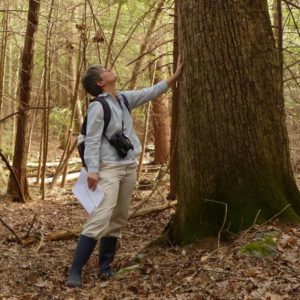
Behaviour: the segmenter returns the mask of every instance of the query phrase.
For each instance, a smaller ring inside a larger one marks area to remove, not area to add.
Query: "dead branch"
[[[287,6],[289,11],[295,27],[298,34],[299,37],[300,35],[300,31],[298,27],[297,22],[291,8],[290,9],[290,5],[287,1]]]
[[[71,229],[57,231],[49,235],[45,235],[41,231],[41,237],[36,235],[25,236],[24,238],[20,238],[15,232],[15,231],[11,228],[0,218],[1,223],[12,232],[20,244],[24,246],[28,246],[39,242],[39,244],[36,250],[38,252],[42,245],[46,241],[55,241],[66,240],[74,238],[78,236],[82,230],[82,225],[76,227]],[[131,214],[130,218],[132,218],[147,215],[152,213],[159,212],[172,207],[176,206],[177,201],[172,201],[157,207],[153,207],[149,209],[139,210],[133,217]],[[149,239],[146,237],[142,236],[126,231],[123,233],[126,234],[136,236],[140,238]]]
[[[87,2],[91,11],[93,18],[93,19],[97,24],[100,30],[106,44],[108,47],[108,42],[103,30],[101,25],[93,9],[93,6],[90,0],[87,0]]]
[[[163,205],[157,207],[153,207],[149,209],[137,210],[137,211],[132,213],[129,217],[129,219],[150,214],[157,212],[159,212],[165,210],[165,209],[173,207],[177,205],[177,200],[169,202],[163,204]]]
[[[300,6],[292,2],[287,0],[283,0],[283,2],[284,2],[288,5],[290,5],[294,7],[295,8],[300,9]]]
[[[50,235],[45,237],[45,240],[48,241],[54,241],[72,239],[70,238],[78,237],[78,236],[82,230],[82,226],[81,225],[72,229],[66,230],[61,230],[54,233]]]
[[[288,208],[292,205],[290,203],[288,204],[280,211],[268,220],[263,223],[257,226],[261,227],[265,225],[270,222],[276,218],[281,214]]]
[[[116,31],[118,22],[119,20],[120,13],[123,3],[122,1],[119,1],[119,3],[117,11],[113,28],[111,36],[108,47],[106,60],[105,61],[105,68],[109,67],[108,66],[108,62],[110,61],[110,56],[112,53],[112,48],[114,41]]]
[[[42,226],[41,229],[41,235],[39,244],[36,249],[35,251],[38,252],[42,246],[44,242],[45,237],[44,235],[44,231],[43,233],[44,229],[44,226]]]
[[[137,72],[137,74],[136,74],[121,87],[121,90],[125,89],[125,87],[134,80],[141,74],[151,67],[154,63],[162,57],[166,56],[171,55],[171,52],[169,51],[167,52],[166,52],[158,56],[154,59],[148,62],[145,67]]]
[[[167,173],[169,169],[169,165],[168,167],[164,173],[162,175],[162,168],[161,168],[157,177],[157,182],[151,193],[140,203],[137,206],[131,216],[132,218],[136,213],[151,197],[156,191],[158,189],[160,182],[164,177]]]
[[[217,201],[213,200],[205,199],[206,202],[209,202],[221,204],[225,206],[225,209],[223,222],[221,227],[218,233],[218,248],[217,246],[218,250],[220,247],[220,243],[221,235],[225,225],[227,218],[227,207],[228,209],[227,203]]]
[[[52,109],[52,107],[27,107],[25,108],[24,108],[21,110],[10,114],[1,119],[0,118],[0,123],[5,121],[5,120],[14,116],[15,115],[22,113],[24,113],[24,110],[28,110],[35,109],[35,110],[42,109],[40,110]]]
[[[149,10],[139,19],[133,27],[133,28],[130,33],[126,35],[127,37],[127,39],[120,48],[119,52],[116,55],[113,61],[112,62],[111,68],[113,68],[116,61],[132,37],[134,32],[135,32],[137,28],[140,24],[145,18],[148,14],[152,12],[153,7],[155,6],[155,1],[152,6],[150,6]]]
[[[14,235],[19,243],[19,244],[24,245],[22,240],[21,239],[17,234],[9,225],[5,223],[1,217],[0,216],[0,221],[3,225],[5,227]]]
[[[166,44],[174,41],[174,39],[170,39],[172,40],[163,41],[165,42],[159,44],[147,51],[142,54],[133,60],[128,63],[127,66],[128,66],[136,62],[136,61],[141,59],[148,54],[160,47]]]
[[[122,231],[122,234],[128,235],[136,237],[147,240],[150,240],[150,238],[145,236],[140,235],[127,231]]]
[[[53,189],[58,179],[60,174],[66,166],[68,163],[69,158],[73,152],[77,145],[77,141],[75,140],[69,150],[66,153],[64,158],[64,153],[63,155],[60,164],[57,169],[55,175],[54,173],[53,179],[50,186],[50,190],[54,190]]]
[[[25,238],[29,236],[30,232],[33,227],[34,223],[36,219],[36,212],[33,217],[33,219],[29,227],[27,232],[24,237]]]
[[[0,156],[11,173],[15,181],[18,188],[19,195],[22,203],[25,203],[25,197],[22,191],[21,187],[20,182],[14,170],[10,165],[7,159],[1,151],[0,149]]]

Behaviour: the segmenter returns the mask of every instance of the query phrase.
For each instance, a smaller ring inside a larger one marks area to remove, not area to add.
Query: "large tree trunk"
[[[281,89],[280,63],[272,32],[270,20],[268,13],[267,0],[213,1],[178,1],[179,19],[179,43],[185,63],[180,86],[181,90],[180,116],[178,142],[178,179],[177,192],[178,208],[174,219],[169,228],[169,236],[174,242],[187,243],[200,238],[218,234],[224,220],[226,205],[227,211],[225,228],[235,233],[252,225],[257,216],[257,223],[267,220],[282,210],[279,216],[281,220],[289,222],[299,222],[300,204],[300,195],[294,180],[291,168],[285,120],[284,104]]]
[[[21,190],[25,198],[29,198],[26,174],[27,153],[28,145],[27,147],[28,139],[28,108],[30,103],[31,85],[31,80],[33,67],[34,45],[34,36],[37,29],[40,4],[40,0],[29,0],[28,20],[27,25],[25,41],[22,56],[22,65],[20,74],[19,93],[20,104],[19,105],[19,112],[17,122],[17,129],[13,162],[13,167],[16,173],[20,183]],[[19,195],[17,185],[11,173],[8,188],[8,193],[11,194],[16,201],[20,201],[23,197]]]

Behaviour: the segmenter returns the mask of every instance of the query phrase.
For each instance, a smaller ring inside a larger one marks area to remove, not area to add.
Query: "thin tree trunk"
[[[65,153],[65,159],[61,159],[60,163],[57,169],[55,175],[54,173],[53,179],[50,185],[50,190],[53,190],[54,187],[57,182],[58,179],[60,175],[66,167],[67,164],[68,166],[68,161],[71,155],[75,149],[77,144],[77,140],[73,141],[72,145],[68,146],[69,151]]]
[[[13,126],[12,133],[12,138],[10,147],[11,151],[11,153],[13,153],[15,148],[15,142],[17,123],[17,117],[15,114],[12,118],[12,128]],[[20,63],[21,59],[21,55],[22,55],[21,51],[18,51],[17,66],[15,74],[15,78],[20,78],[20,69],[21,65]],[[12,95],[14,99],[17,99],[18,96],[19,84],[15,84],[15,86],[13,86]],[[16,106],[15,101],[11,101],[11,108],[12,112],[16,111]]]
[[[91,0],[86,0],[89,5],[89,7],[91,11],[93,17],[94,23],[95,21],[99,28],[99,29],[104,41],[108,48],[108,43],[105,35],[101,25],[93,10],[93,6],[91,2]]]
[[[37,173],[36,184],[39,184],[41,177],[42,165],[43,151],[44,139],[43,141],[44,137],[44,133],[43,135],[44,129],[43,131],[43,126],[41,126],[40,133],[41,138],[40,140],[39,153],[39,157]]]
[[[107,56],[105,62],[105,68],[109,67],[108,66],[108,64],[112,57],[111,58],[112,49],[114,41],[114,39],[116,32],[117,27],[120,15],[120,13],[123,3],[123,1],[119,1],[118,7],[116,15],[114,24],[110,41],[108,47]]]
[[[19,180],[22,193],[24,194],[26,199],[30,198],[28,188],[26,173],[27,156],[28,130],[28,108],[30,103],[31,87],[31,80],[33,67],[34,47],[34,36],[37,30],[40,4],[40,0],[29,0],[28,20],[27,25],[25,41],[22,56],[22,66],[20,74],[20,84],[19,88],[20,96],[19,112],[17,122],[17,129],[15,147],[13,162],[13,167],[15,170]],[[17,201],[22,201],[22,197],[17,191],[15,181],[10,174],[8,189],[8,193],[12,195],[13,199]]]
[[[51,191],[54,187],[59,176],[64,169],[65,163],[66,165],[71,154],[74,150],[75,148],[76,142],[76,140],[72,146],[71,145],[71,139],[72,131],[73,130],[69,129],[67,140],[67,144],[65,148],[58,167],[55,173],[52,181],[50,187]],[[82,66],[82,61],[80,61],[81,56],[79,52],[78,57],[78,72],[76,78],[75,86],[74,99],[77,99],[78,95],[80,79],[80,77]],[[71,121],[70,128],[72,128],[74,122],[76,105],[75,101],[72,101],[73,104],[72,109]]]
[[[66,145],[64,149],[64,151],[60,159],[60,161],[55,173],[53,176],[53,179],[50,185],[50,190],[54,190],[53,189],[60,175],[63,171],[64,170],[65,160],[67,160],[67,154],[70,146],[72,130],[70,128],[69,130],[66,141]],[[74,115],[75,114],[72,114],[72,118]]]
[[[51,22],[52,15],[54,3],[54,0],[52,0],[51,5],[48,16],[47,26],[46,33],[46,38],[44,52],[44,71],[43,94],[43,101],[45,109],[43,112],[43,147],[42,151],[43,155],[41,173],[41,185],[40,189],[42,194],[42,199],[45,200],[45,182],[46,168],[48,151],[49,129],[49,113],[50,115],[49,109],[45,108],[51,106],[50,105],[50,83],[51,63],[50,50],[51,34],[51,30],[53,25]]]
[[[39,184],[39,181],[41,176],[42,164],[43,150],[44,140],[43,142],[44,136],[43,131],[44,133],[43,123],[40,129],[40,140],[39,151],[39,155],[37,171],[36,184]],[[44,79],[45,73],[45,69],[44,67],[41,78],[40,85],[37,97],[38,100],[37,105],[39,105],[41,101],[41,97],[40,97],[43,86]],[[38,110],[36,110],[35,113],[35,119],[37,115],[38,117]],[[31,134],[32,134],[34,126],[32,124]],[[42,114],[44,113],[43,111]],[[42,117],[41,120],[43,119]]]
[[[7,29],[8,31],[8,14],[7,12],[3,12],[2,25],[2,33],[1,42],[0,63],[0,120],[1,118],[3,109],[3,105],[4,85],[4,76],[6,57],[8,36],[8,34]],[[3,137],[2,130],[2,125],[0,122],[0,149],[2,149],[2,135]],[[7,5],[6,0],[5,1],[6,7]]]
[[[154,161],[155,164],[165,164],[168,162],[170,151],[170,135],[171,133],[169,111],[169,102],[168,95],[164,94],[152,102],[152,120],[154,139],[155,150]],[[159,82],[164,79],[164,69],[161,68],[164,64],[162,56],[157,62],[155,75],[154,84]]]
[[[143,159],[145,152],[146,145],[148,133],[149,124],[149,120],[150,112],[151,102],[148,102],[145,107],[145,113],[144,128],[142,142],[142,148],[139,161],[137,172],[137,182],[139,182],[140,177],[142,168],[143,160]]]
[[[165,0],[159,0],[154,14],[150,24],[148,28],[143,42],[140,47],[140,49],[139,56],[143,57],[143,54],[148,51],[147,50],[150,42],[150,38],[156,25],[163,6],[165,2]],[[142,58],[135,62],[130,83],[130,89],[135,89],[137,84],[138,75],[140,71],[142,63]]]
[[[50,189],[51,190],[53,189],[59,176],[64,170],[65,172],[64,176],[63,179],[64,182],[64,178],[67,174],[67,168],[65,168],[65,166],[68,162],[68,160],[71,154],[74,150],[75,148],[74,143],[71,147],[72,140],[71,142],[72,136],[72,134],[77,133],[80,131],[80,127],[82,122],[82,114],[80,121],[76,127],[78,127],[75,133],[72,129],[74,126],[76,116],[79,109],[78,104],[80,105],[78,98],[80,80],[81,72],[83,66],[84,60],[83,56],[80,50],[81,50],[81,42],[80,40],[79,46],[79,50],[77,62],[77,72],[75,80],[74,92],[71,103],[72,103],[72,111],[70,128],[68,134],[66,148],[65,146],[64,152],[61,158],[59,166],[56,171],[53,178],[53,181],[51,182]],[[81,113],[81,108],[80,111]],[[75,143],[76,145],[76,140]],[[63,182],[62,185],[63,187]]]
[[[143,159],[145,152],[148,134],[149,123],[150,115],[151,102],[148,102],[146,105],[146,111],[145,115],[144,128],[142,142],[142,148],[140,156],[139,163],[137,170],[137,181],[138,183],[141,173],[142,166],[143,162]],[[151,86],[153,85],[155,77],[156,69],[156,62],[154,66],[151,81]]]
[[[71,31],[71,35],[69,35],[68,42],[69,45],[68,50],[69,51],[68,56],[68,78],[69,76],[68,85],[68,89],[70,92],[70,102],[72,106],[75,110],[74,111],[75,115],[73,120],[72,118],[72,127],[74,134],[79,133],[80,131],[83,120],[80,102],[78,98],[78,92],[79,86],[78,81],[80,77],[78,79],[78,75],[81,72],[83,55],[82,54],[82,48],[83,42],[81,38],[79,39],[78,48],[78,54],[76,62],[75,49],[75,37],[79,35],[74,31],[75,27],[73,26]],[[72,20],[74,17],[75,12],[72,13]],[[82,30],[81,32],[80,37],[82,33]]]
[[[180,90],[179,85],[172,87],[172,115],[171,126],[170,159],[170,189],[169,193],[167,197],[168,200],[176,200],[177,173],[177,156],[178,138],[177,138],[179,114]],[[175,72],[177,65],[176,67],[178,56],[178,0],[175,0],[174,23],[174,32],[173,55],[173,72]]]
[[[63,171],[63,174],[60,186],[62,188],[64,188],[68,172],[68,164],[66,164]]]
[[[272,5],[272,16],[273,26],[274,38],[276,42],[276,45],[278,45],[278,9],[277,4],[278,0],[273,0]]]
[[[36,124],[35,122],[38,115],[39,110],[37,109],[32,111],[32,120],[30,125],[29,134],[29,138],[28,153],[30,153],[31,146],[31,142],[34,130]],[[36,107],[40,107],[41,101],[41,92],[43,84],[44,76],[44,71],[43,69],[41,79],[39,87],[39,89],[35,98],[35,105]]]
[[[146,16],[151,12],[156,3],[154,2],[149,8],[147,12],[145,12],[145,14],[139,18],[136,23],[132,26],[132,30],[127,34],[127,38],[125,42],[123,44],[118,51],[118,52],[115,56],[113,61],[112,62],[112,67],[114,66],[118,58],[123,51],[126,47],[126,46],[131,39],[134,33],[137,29],[141,22],[145,20]]]
[[[63,107],[62,95],[61,88],[62,80],[60,68],[60,52],[58,48],[54,53],[53,62],[53,67],[55,74],[55,84],[54,97],[54,102],[57,107]]]

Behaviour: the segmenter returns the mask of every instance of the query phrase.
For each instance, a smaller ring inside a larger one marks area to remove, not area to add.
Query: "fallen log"
[[[76,173],[72,173],[68,174],[66,180],[70,181],[75,180],[79,177],[79,173],[78,172]],[[28,178],[28,184],[32,184],[36,183],[36,177],[32,177]],[[53,179],[53,177],[49,177],[45,178],[45,183],[51,183]],[[58,179],[58,181],[61,181],[62,177],[61,175]]]
[[[67,240],[78,236],[82,230],[82,225],[70,229],[64,230],[60,230],[51,234],[47,235],[42,235],[43,237],[43,241],[52,241]],[[177,201],[171,201],[173,202],[168,202],[163,204],[163,205],[156,207],[152,207],[150,208],[137,211],[134,215],[132,213],[129,217],[129,219],[146,215],[162,211],[168,208],[175,207],[177,203]],[[24,246],[28,246],[36,243],[40,241],[40,237],[37,235],[31,235],[27,237],[20,237],[16,234],[13,234],[16,236],[19,243]]]
[[[138,210],[137,212],[130,214],[129,219],[130,219],[141,216],[147,215],[153,213],[162,211],[168,208],[175,207],[177,204],[177,200],[169,202],[167,202],[160,206],[156,207],[147,208]]]

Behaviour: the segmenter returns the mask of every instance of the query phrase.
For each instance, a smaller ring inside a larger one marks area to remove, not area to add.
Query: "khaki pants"
[[[136,164],[110,164],[106,163],[101,165],[100,172],[100,185],[105,195],[103,200],[98,207],[94,208],[89,217],[85,225],[81,234],[98,240],[103,236],[113,236],[119,238],[121,237],[121,228],[127,223],[129,207],[136,182]]]

